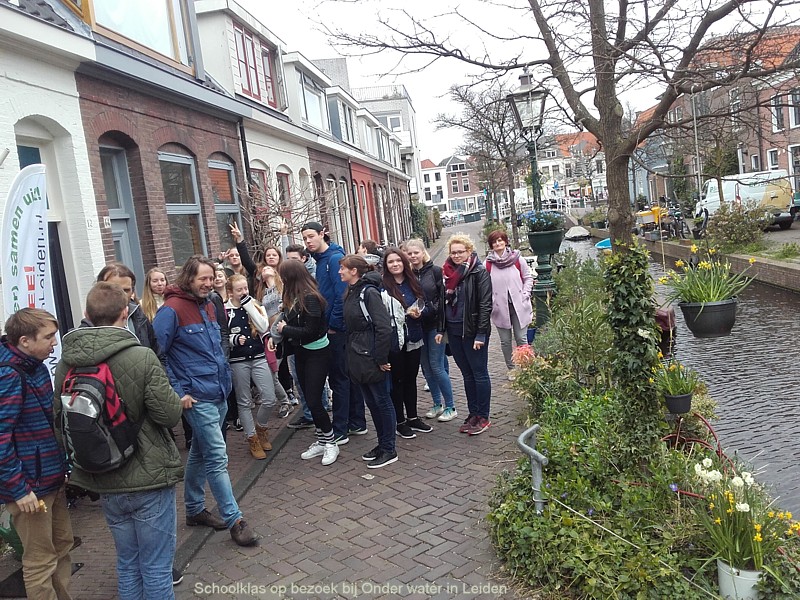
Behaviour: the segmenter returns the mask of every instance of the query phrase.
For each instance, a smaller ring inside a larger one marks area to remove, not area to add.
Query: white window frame
[[[197,177],[197,167],[194,159],[189,156],[163,152],[158,152],[159,165],[162,162],[169,162],[190,165],[191,169],[194,203],[176,204],[167,203],[166,194],[164,200],[168,221],[170,215],[197,215],[199,226],[201,246],[201,253],[205,255],[208,251],[206,240],[206,234],[202,208],[199,195],[199,187]]]
[[[780,94],[777,94],[770,99],[770,108],[772,128],[773,132],[781,131],[785,129],[785,116],[783,112],[782,99]]]
[[[768,170],[777,170],[779,167],[779,153],[778,149],[767,149],[767,164]]]
[[[792,89],[789,93],[789,127],[791,128],[800,127],[800,87]]]
[[[465,178],[463,179],[462,180],[462,191],[465,192],[470,192],[469,178]]]
[[[231,215],[236,222],[239,229],[242,230],[240,200],[236,183],[234,165],[227,162],[212,160],[208,160],[208,168],[228,171],[229,182],[233,199],[233,204],[219,203],[214,200],[215,215],[226,214],[230,215],[228,219],[230,221]]]
[[[459,192],[458,178],[454,178],[451,182],[451,193],[456,194]]]
[[[301,71],[299,74],[299,81],[302,103],[301,105],[303,120],[310,125],[319,129],[326,131],[330,130],[326,96],[323,88],[315,81],[310,77]],[[319,101],[321,124],[313,122],[309,117],[309,112],[307,98],[307,93],[315,96]]]

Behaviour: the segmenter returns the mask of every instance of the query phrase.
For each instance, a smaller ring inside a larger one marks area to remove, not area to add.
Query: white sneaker
[[[432,419],[437,417],[443,413],[444,409],[443,405],[435,405],[426,413],[425,418]]]
[[[449,407],[444,409],[444,410],[438,418],[437,420],[440,422],[447,422],[452,420],[456,418],[458,414],[455,408],[449,408]]]
[[[317,440],[311,444],[307,450],[301,454],[301,459],[308,460],[324,454],[325,452],[325,445],[320,444]]]
[[[430,391],[430,388],[428,384],[426,383],[424,386],[424,391]]]
[[[340,450],[338,445],[334,443],[329,444],[325,444],[321,463],[323,466],[327,466],[335,462],[339,454]]]

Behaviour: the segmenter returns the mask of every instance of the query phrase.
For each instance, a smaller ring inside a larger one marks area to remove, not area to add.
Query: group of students
[[[124,264],[112,263],[102,269],[86,301],[86,317],[79,328],[64,335],[62,359],[56,373],[55,388],[59,391],[70,368],[107,362],[130,416],[139,426],[139,443],[131,459],[116,471],[96,475],[73,468],[70,482],[101,495],[103,511],[117,547],[118,590],[120,598],[171,598],[176,575],[172,567],[177,536],[175,484],[184,479],[185,524],[229,531],[234,542],[244,546],[258,543],[236,502],[227,470],[226,420],[232,390],[241,426],[253,457],[260,458],[271,448],[266,423],[273,414],[288,416],[293,386],[305,411],[291,424],[313,424],[317,438],[300,457],[305,460],[320,457],[324,466],[335,462],[350,436],[368,434],[364,405],[370,410],[378,444],[361,457],[369,468],[380,468],[397,461],[396,436],[409,438],[433,428],[418,415],[416,379],[421,366],[434,403],[424,417],[446,423],[457,417],[447,360],[450,353],[463,376],[468,412],[458,431],[475,437],[490,428],[491,382],[488,371],[488,345],[492,320],[500,328],[503,351],[530,315],[515,297],[530,290],[530,273],[502,235],[489,240],[493,250],[484,267],[470,238],[457,233],[447,241],[448,256],[442,267],[433,264],[422,242],[414,239],[380,253],[368,239],[351,255],[332,242],[321,224],[311,221],[300,228],[304,244],[265,248],[261,264],[254,264],[236,225],[230,227],[236,246],[220,257],[224,265],[196,255],[185,262],[174,285],[169,286],[165,271],[155,268],[147,273],[140,302],[135,301],[135,275]],[[29,597],[67,599],[72,535],[63,492],[68,469],[57,427],[63,408],[44,364],[56,343],[57,320],[44,310],[23,308],[8,319],[0,349],[0,500],[7,504],[24,544],[23,570]],[[170,431],[182,418],[190,453],[184,467]],[[219,517],[205,509],[205,484],[216,498]],[[281,364],[290,372],[288,386],[280,380]]]

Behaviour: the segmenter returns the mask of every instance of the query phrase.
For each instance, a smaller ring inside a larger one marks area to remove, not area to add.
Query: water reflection
[[[680,310],[676,309],[677,326],[676,355],[683,363],[696,369],[708,385],[710,393],[717,402],[719,419],[714,425],[726,454],[736,453],[763,469],[760,479],[773,485],[775,494],[780,497],[779,505],[800,515],[800,441],[797,424],[800,414],[800,389],[794,381],[794,362],[800,331],[800,296],[794,293],[754,283],[740,297],[736,324],[730,336],[712,339],[698,339],[693,337],[686,326]],[[561,249],[573,248],[581,257],[596,257],[596,252],[591,242],[565,242]],[[664,273],[664,266],[654,259],[651,269],[656,279]],[[657,293],[663,297],[665,289],[657,284]]]

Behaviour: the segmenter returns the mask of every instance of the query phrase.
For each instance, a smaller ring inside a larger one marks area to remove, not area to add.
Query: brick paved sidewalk
[[[293,431],[285,428],[286,420],[273,419],[271,432],[276,448],[266,461],[252,461],[239,432],[228,431],[229,472],[246,519],[262,537],[259,547],[241,548],[233,544],[228,533],[185,527],[181,485],[178,490],[178,552],[175,563],[184,567],[185,581],[176,588],[176,598],[359,598],[477,598],[514,597],[499,576],[499,562],[490,544],[485,519],[489,492],[499,471],[512,468],[520,454],[514,441],[521,431],[516,419],[522,406],[509,389],[497,335],[490,339],[490,372],[492,376],[492,427],[481,436],[469,437],[457,432],[467,413],[461,374],[451,359],[451,372],[459,417],[448,423],[431,422],[435,430],[411,440],[397,439],[399,462],[378,470],[369,470],[359,456],[376,445],[372,422],[368,436],[352,437],[333,466],[323,468],[317,460],[303,462],[298,456],[314,440],[311,430]],[[113,542],[98,504],[83,500],[71,513],[74,530],[84,543],[73,552],[73,561],[85,564],[71,580],[75,599],[106,600],[116,596],[115,556]],[[479,223],[450,227],[430,252],[437,264],[443,263],[443,244],[449,234],[461,230],[471,235],[483,255]],[[424,382],[420,374],[419,408],[422,415],[430,405],[430,394],[421,390]],[[299,588],[300,586],[328,586],[328,590]],[[214,508],[213,498],[207,493],[208,509]]]

